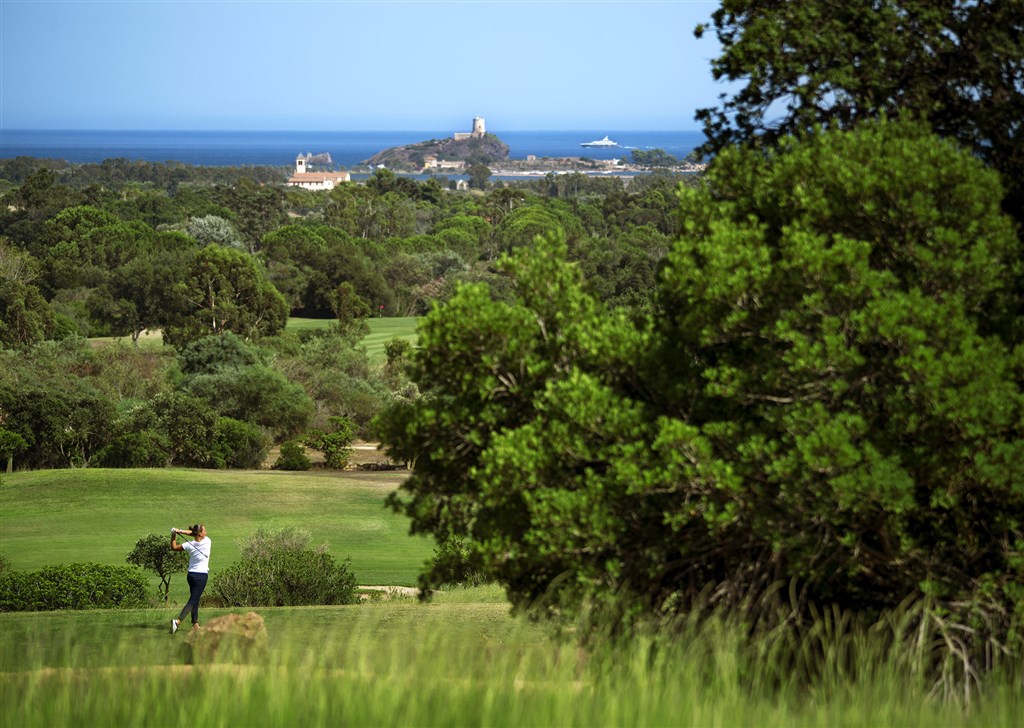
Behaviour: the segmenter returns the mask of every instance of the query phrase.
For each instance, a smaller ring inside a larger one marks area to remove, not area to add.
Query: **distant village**
[[[505,176],[540,177],[552,173],[580,173],[592,175],[605,174],[627,175],[631,173],[641,174],[647,172],[647,168],[628,163],[621,159],[593,159],[585,157],[540,157],[528,154],[525,160],[504,160],[490,167],[493,176]],[[310,171],[312,165],[330,165],[332,161],[329,154],[300,154],[296,157],[294,172],[288,180],[288,185],[311,190],[330,190],[340,184],[352,181],[348,171]],[[466,172],[466,161],[441,159],[434,155],[425,155],[420,173],[446,172],[458,175]],[[454,132],[453,139],[457,141],[474,138],[482,138],[487,134],[484,117],[474,117],[470,132]],[[704,172],[706,165],[682,161],[673,171],[688,173]],[[459,188],[465,188],[465,180],[458,180]]]

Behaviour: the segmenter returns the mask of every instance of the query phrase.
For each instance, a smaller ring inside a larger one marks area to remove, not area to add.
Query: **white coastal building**
[[[289,179],[286,184],[312,190],[330,190],[342,183],[351,182],[351,176],[347,171],[337,172],[309,172],[306,168],[306,157],[300,153],[296,158],[294,174]]]

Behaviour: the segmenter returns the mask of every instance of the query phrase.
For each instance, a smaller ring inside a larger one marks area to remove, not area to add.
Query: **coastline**
[[[329,152],[336,165],[355,172],[364,160],[387,148],[418,143],[425,139],[446,136],[451,133],[432,131],[210,131],[22,130],[0,129],[0,158],[14,158],[20,156],[63,160],[69,163],[100,163],[108,159],[186,164],[200,166],[270,166],[292,168],[297,154]],[[500,131],[496,135],[510,147],[509,160],[494,163],[494,167],[514,171],[531,168],[542,173],[559,168],[553,161],[575,158],[582,164],[605,164],[618,156],[628,161],[633,150],[660,149],[680,160],[704,141],[703,133],[696,131],[561,130],[557,131]],[[619,148],[596,148],[581,150],[580,141],[599,137],[608,133],[621,144]]]

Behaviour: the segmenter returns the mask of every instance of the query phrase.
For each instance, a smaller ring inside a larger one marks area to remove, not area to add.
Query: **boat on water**
[[[619,145],[617,142],[610,140],[606,134],[602,139],[594,141],[586,142],[580,144],[581,147],[618,147]]]

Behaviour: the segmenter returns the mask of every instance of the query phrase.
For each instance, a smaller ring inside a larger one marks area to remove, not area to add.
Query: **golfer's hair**
[[[191,527],[191,535],[194,537],[198,536],[202,527],[202,524],[196,524]]]

